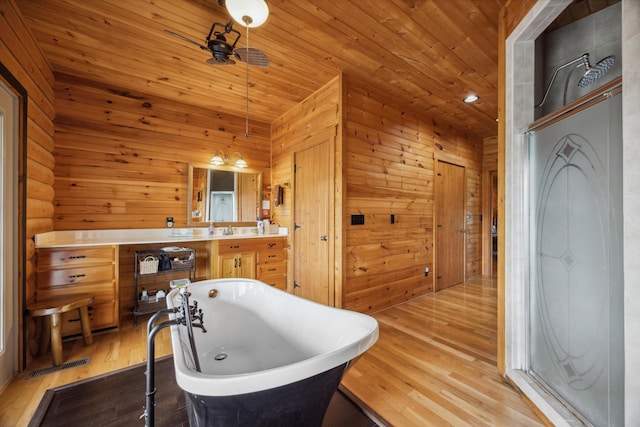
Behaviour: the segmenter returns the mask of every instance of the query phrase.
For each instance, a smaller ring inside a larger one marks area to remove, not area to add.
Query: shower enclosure
[[[235,191],[211,191],[209,201],[210,199],[210,205],[209,210],[210,214],[209,221],[223,222],[238,221]]]
[[[577,108],[563,116],[528,131],[529,173],[529,271],[529,371],[532,376],[595,425],[623,426],[624,408],[622,211],[622,118],[620,90],[607,93],[592,105]]]

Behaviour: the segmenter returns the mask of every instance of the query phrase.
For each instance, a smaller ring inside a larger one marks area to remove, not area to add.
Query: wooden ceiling
[[[272,14],[263,26],[249,30],[250,45],[264,51],[272,62],[269,68],[249,67],[249,115],[251,120],[270,122],[342,72],[352,81],[383,94],[392,102],[401,104],[441,123],[449,124],[480,138],[497,134],[498,13],[507,0],[267,0]],[[124,93],[152,95],[245,117],[247,67],[242,63],[229,66],[212,66],[204,64],[211,54],[162,31],[167,29],[203,43],[213,22],[227,23],[228,13],[216,0],[16,0],[52,66],[57,81],[78,81]],[[461,102],[468,93],[478,93],[481,101],[471,105]],[[237,46],[246,46],[246,29],[236,24],[243,35]]]

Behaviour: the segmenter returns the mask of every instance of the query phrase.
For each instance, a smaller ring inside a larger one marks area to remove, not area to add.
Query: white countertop
[[[270,238],[287,235],[287,228],[280,228],[280,234],[258,234],[257,227],[233,227],[234,235],[222,235],[223,228],[216,228],[214,235],[209,235],[208,228],[176,228],[142,229],[89,230],[55,231],[35,235],[35,247],[40,248],[67,247],[138,244],[169,243],[174,243],[245,238]]]

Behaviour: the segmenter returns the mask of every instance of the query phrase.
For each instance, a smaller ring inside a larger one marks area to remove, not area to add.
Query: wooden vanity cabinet
[[[36,298],[41,299],[49,298],[54,296],[87,294],[94,295],[94,304],[89,307],[89,314],[91,329],[96,330],[119,327],[117,249],[115,245],[104,246],[40,248],[37,252],[36,293]],[[73,310],[62,315],[62,336],[81,334],[80,318],[77,310]]]
[[[218,256],[218,269],[216,272],[216,277],[225,278],[255,278],[255,253],[241,253],[239,254],[223,254]]]
[[[212,249],[210,259],[212,275],[213,278],[255,278],[256,260],[255,255],[255,251],[249,239],[227,239],[223,240],[212,241],[211,246]]]
[[[227,278],[231,277],[246,278],[254,278],[281,289],[286,289],[286,237],[275,236],[271,238],[262,238],[228,239],[212,241],[210,257],[212,278]]]
[[[286,271],[287,273],[286,262],[287,254],[286,250],[287,242],[285,237],[276,237],[272,239],[265,239],[257,253],[257,279],[263,282],[282,290],[286,290],[287,281],[286,280]]]

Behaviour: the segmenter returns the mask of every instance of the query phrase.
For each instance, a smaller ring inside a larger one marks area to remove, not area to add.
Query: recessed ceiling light
[[[470,94],[472,95],[468,95],[463,101],[466,103],[473,103],[479,100],[479,96],[474,94]]]

